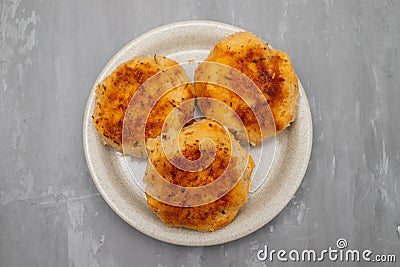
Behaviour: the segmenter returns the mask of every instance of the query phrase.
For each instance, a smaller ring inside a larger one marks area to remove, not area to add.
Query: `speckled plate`
[[[278,135],[276,141],[276,153],[267,178],[256,191],[251,194],[247,203],[240,211],[234,221],[222,229],[209,233],[205,233],[174,227],[170,227],[162,223],[147,206],[145,196],[139,184],[129,181],[132,169],[128,168],[127,159],[110,147],[104,146],[94,127],[91,117],[93,112],[95,100],[95,86],[114,70],[119,65],[135,56],[144,55],[164,55],[182,63],[191,60],[199,61],[205,59],[215,44],[228,35],[243,30],[234,26],[211,21],[185,21],[163,26],[148,32],[133,40],[120,50],[107,64],[94,84],[87,103],[83,127],[83,143],[87,164],[94,182],[100,193],[107,203],[119,216],[136,229],[151,237],[170,243],[192,246],[200,246],[220,244],[241,238],[259,229],[275,217],[288,203],[294,195],[302,181],[307,168],[312,146],[312,121],[308,103],[303,87],[299,84],[300,97],[298,103],[297,119],[290,127]],[[145,166],[145,160],[136,161],[138,167],[137,174],[143,171],[141,166]]]

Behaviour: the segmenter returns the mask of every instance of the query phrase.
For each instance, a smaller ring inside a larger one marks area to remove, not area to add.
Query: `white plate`
[[[192,246],[200,246],[220,244],[241,238],[259,229],[275,217],[288,203],[294,195],[302,181],[307,168],[312,146],[312,121],[308,103],[303,87],[299,84],[299,95],[297,119],[289,128],[278,134],[276,141],[276,154],[267,178],[255,192],[250,195],[249,199],[232,223],[221,229],[210,233],[205,233],[164,225],[147,206],[144,193],[138,183],[132,183],[129,178],[131,174],[125,159],[112,148],[104,145],[95,129],[91,118],[95,102],[95,86],[114,70],[119,65],[135,56],[144,55],[163,55],[182,63],[192,60],[200,61],[205,59],[215,44],[228,35],[243,30],[234,26],[212,21],[184,21],[163,26],[148,32],[133,40],[120,50],[107,64],[94,84],[87,103],[83,127],[83,143],[87,164],[95,184],[102,196],[111,208],[125,221],[138,230],[149,236],[169,243]],[[145,165],[146,160],[139,160],[134,163],[141,168]],[[143,171],[138,169],[138,173]]]

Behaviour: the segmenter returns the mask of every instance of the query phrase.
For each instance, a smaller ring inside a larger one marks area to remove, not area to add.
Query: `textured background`
[[[400,123],[399,117],[400,81],[400,1],[394,1],[203,1],[38,1],[4,0],[0,3],[0,149],[0,266],[264,266],[256,257],[256,252],[266,244],[275,249],[320,249],[334,246],[339,237],[347,238],[350,248],[371,249],[376,253],[397,254],[397,265],[400,261]],[[299,191],[284,211],[265,227],[240,240],[213,247],[181,247],[157,241],[133,229],[112,212],[95,189],[87,169],[82,148],[82,123],[85,104],[93,82],[109,58],[126,43],[140,34],[160,25],[176,21],[192,19],[209,19],[233,24],[256,33],[275,47],[287,51],[308,95],[314,123],[313,153],[307,173]],[[324,266],[347,266],[326,262]],[[287,266],[273,262],[267,266]]]

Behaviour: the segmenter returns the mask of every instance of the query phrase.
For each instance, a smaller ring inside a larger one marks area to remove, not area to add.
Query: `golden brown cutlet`
[[[124,149],[127,150],[129,155],[135,157],[145,157],[146,153],[144,140],[140,143],[138,140],[156,137],[160,135],[163,124],[167,115],[178,105],[189,99],[193,98],[193,87],[184,70],[177,62],[162,56],[137,57],[119,66],[102,82],[97,86],[96,93],[96,102],[93,116],[93,120],[96,128],[105,143],[114,147],[122,153],[124,141]],[[152,78],[156,74],[168,69],[168,74],[175,84],[183,84],[174,88],[160,98],[154,106],[150,97],[156,95],[157,85],[164,81]],[[124,119],[131,100],[134,95],[143,84],[151,78],[152,85],[145,89],[147,91],[144,97],[134,106],[129,107],[130,113],[128,119]],[[191,108],[186,104],[187,110],[183,110],[186,116],[193,117],[194,104]],[[138,125],[137,121],[146,121],[145,138],[142,125]],[[151,114],[147,117],[146,110],[152,109]],[[129,134],[125,135],[122,141],[124,128]]]
[[[200,156],[200,144],[202,139],[207,138],[215,144],[216,152],[214,161],[206,168],[197,172],[186,171],[171,164],[161,144],[162,138],[149,139],[147,148],[149,157],[144,182],[150,187],[158,184],[157,176],[161,177],[170,183],[188,188],[206,185],[222,177],[222,173],[227,172],[227,180],[234,181],[231,185],[227,184],[226,194],[207,204],[189,207],[168,204],[180,198],[180,193],[169,193],[165,186],[160,187],[160,191],[155,190],[152,194],[146,193],[148,205],[166,225],[183,227],[207,232],[216,230],[230,223],[235,217],[240,209],[247,201],[250,187],[250,179],[254,164],[253,160],[229,132],[228,134],[225,129],[213,120],[202,119],[184,127],[179,136],[179,146],[184,157],[190,160],[197,160]],[[196,198],[196,195],[185,194],[188,190],[182,190],[182,200],[188,202]],[[178,149],[167,152],[172,159],[179,152]],[[227,169],[228,164],[231,160],[233,165]],[[201,153],[207,153],[207,145],[205,149]],[[156,196],[158,194],[164,194],[164,197]]]
[[[296,116],[296,111],[298,95],[298,81],[290,61],[289,57],[286,53],[272,48],[264,41],[252,33],[248,32],[239,32],[229,36],[217,43],[207,58],[205,63],[200,64],[197,69],[195,75],[195,93],[196,97],[205,97],[211,99],[215,99],[224,102],[234,110],[246,128],[250,143],[257,144],[270,135],[270,134],[261,137],[260,125],[257,121],[252,111],[260,107],[259,103],[248,105],[239,97],[240,93],[235,93],[235,88],[237,88],[237,80],[230,81],[228,85],[234,91],[231,91],[221,86],[207,82],[211,78],[215,81],[224,78],[217,75],[226,75],[225,71],[216,72],[217,66],[213,67],[209,62],[214,62],[229,66],[239,71],[252,80],[261,91],[270,107],[275,124],[276,132],[280,132],[287,127],[293,122]],[[246,139],[245,134],[239,134],[240,130],[240,125],[234,117],[226,114],[226,112],[221,112],[215,102],[205,101],[198,101],[199,107],[204,114],[215,119],[228,127],[240,141]],[[268,123],[262,127],[270,127]],[[266,132],[275,132],[268,129]]]

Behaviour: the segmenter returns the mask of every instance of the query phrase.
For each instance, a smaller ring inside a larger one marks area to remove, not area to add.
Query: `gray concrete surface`
[[[265,266],[255,255],[266,244],[273,249],[320,249],[334,247],[338,237],[346,238],[350,248],[370,249],[377,254],[397,254],[397,263],[386,263],[381,266],[400,266],[400,96],[400,1],[306,1],[114,1],[38,1],[2,0],[0,4],[1,19],[0,38],[0,266]],[[314,123],[314,140],[311,161],[301,188],[283,212],[262,229],[240,240],[213,247],[181,247],[157,241],[140,233],[125,223],[107,206],[92,183],[84,158],[82,144],[82,119],[89,91],[98,74],[110,57],[126,43],[140,34],[162,24],[191,19],[215,20],[233,24],[254,32],[276,47],[288,52],[308,95]],[[364,266],[364,262],[356,264],[326,261],[312,266]],[[310,263],[282,263],[274,261],[267,266],[309,266]]]

